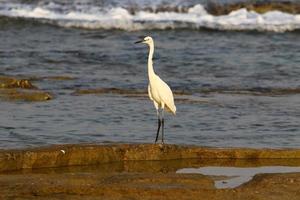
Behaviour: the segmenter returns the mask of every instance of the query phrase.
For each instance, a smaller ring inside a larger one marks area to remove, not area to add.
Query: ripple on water
[[[149,34],[143,31],[131,32],[126,31],[67,29],[45,25],[25,24],[15,24],[1,26],[0,65],[4,72],[14,76],[31,77],[36,86],[53,94],[54,99],[44,103],[14,102],[1,102],[0,117],[0,140],[9,142],[0,142],[0,148],[10,148],[67,143],[112,141],[152,143],[155,138],[157,126],[157,117],[152,103],[147,96],[147,48],[143,46],[134,46],[133,42],[141,35]],[[286,33],[282,34],[255,32],[223,32],[203,30],[196,31],[186,30],[172,30],[158,31],[154,30],[150,33],[155,39],[156,45],[154,62],[156,72],[174,89],[176,106],[178,111],[176,117],[166,114],[165,135],[167,143],[225,147],[241,146],[246,147],[271,147],[276,148],[299,147],[300,140],[299,133],[300,102],[299,81],[300,68],[296,50],[300,48],[298,40],[298,33]],[[17,133],[9,136],[9,130]]]

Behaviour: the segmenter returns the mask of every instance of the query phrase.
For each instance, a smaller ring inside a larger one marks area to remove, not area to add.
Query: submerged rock
[[[132,96],[148,96],[148,91],[145,89],[137,89],[131,88],[133,89],[114,88],[93,88],[91,89],[78,89],[73,92],[73,95],[77,95],[96,94],[118,94]],[[173,93],[176,95],[189,95],[192,93],[182,90],[173,90]]]
[[[51,80],[52,81],[68,81],[77,79],[75,77],[62,75],[60,76],[46,76],[38,77],[34,76],[28,77],[28,80],[33,81]]]
[[[19,79],[11,77],[4,76],[0,76],[0,88],[16,88],[33,89],[39,89],[31,83],[32,82],[26,79]]]
[[[124,94],[128,95],[132,94],[137,95],[145,95],[147,94],[146,90],[134,89],[130,89],[112,88],[96,88],[92,89],[78,89],[73,92],[73,95],[77,95],[94,94]]]
[[[205,94],[214,93],[225,94],[244,95],[263,96],[280,96],[291,95],[300,94],[300,89],[299,87],[293,88],[267,88],[257,87],[255,88],[213,88],[201,89],[194,92],[197,92]]]
[[[49,93],[39,90],[32,90],[28,91],[26,90],[16,89],[12,88],[14,89],[0,89],[0,99],[14,101],[20,100],[25,101],[43,101],[50,100],[53,98]]]
[[[34,86],[29,79],[19,79],[14,77],[4,76],[0,76],[0,99],[5,100],[16,101],[14,100],[33,101],[43,101],[52,99],[53,97],[48,93],[38,89],[38,87]]]

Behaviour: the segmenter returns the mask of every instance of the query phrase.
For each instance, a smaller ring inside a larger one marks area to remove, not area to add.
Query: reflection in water
[[[275,166],[253,167],[247,167],[243,168],[237,167],[213,167],[209,166],[211,167],[191,168],[186,168],[178,170],[177,173],[196,173],[211,176],[226,176],[219,179],[220,180],[215,180],[215,187],[218,188],[234,188],[240,186],[240,185],[249,181],[253,178],[254,175],[264,173],[264,174],[269,173],[285,173],[300,172],[300,167]]]

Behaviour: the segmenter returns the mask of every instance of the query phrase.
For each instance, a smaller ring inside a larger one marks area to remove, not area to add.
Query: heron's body
[[[176,112],[176,107],[174,103],[174,100],[172,92],[170,88],[164,81],[160,79],[160,77],[156,75],[156,76],[151,82],[149,79],[148,92],[149,98],[152,100],[157,111],[160,108],[164,109],[166,106],[167,110],[167,111],[172,112],[175,116]],[[169,94],[170,95],[165,95],[165,94]]]
[[[164,110],[166,107],[167,111],[171,111],[175,116],[176,112],[176,107],[174,103],[174,99],[173,94],[169,86],[154,72],[152,58],[153,58],[154,48],[154,42],[152,38],[148,36],[149,37],[146,37],[141,41],[140,42],[148,44],[149,48],[148,65],[148,76],[149,80],[148,91],[149,98],[152,100],[157,111],[158,119],[158,126],[156,138],[155,142],[157,142],[158,137],[160,128],[162,124],[162,142],[163,144],[164,128]]]

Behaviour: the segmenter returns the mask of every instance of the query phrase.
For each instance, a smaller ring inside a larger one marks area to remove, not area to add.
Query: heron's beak
[[[141,43],[145,40],[139,40],[141,41],[136,41],[135,44],[140,43]]]

